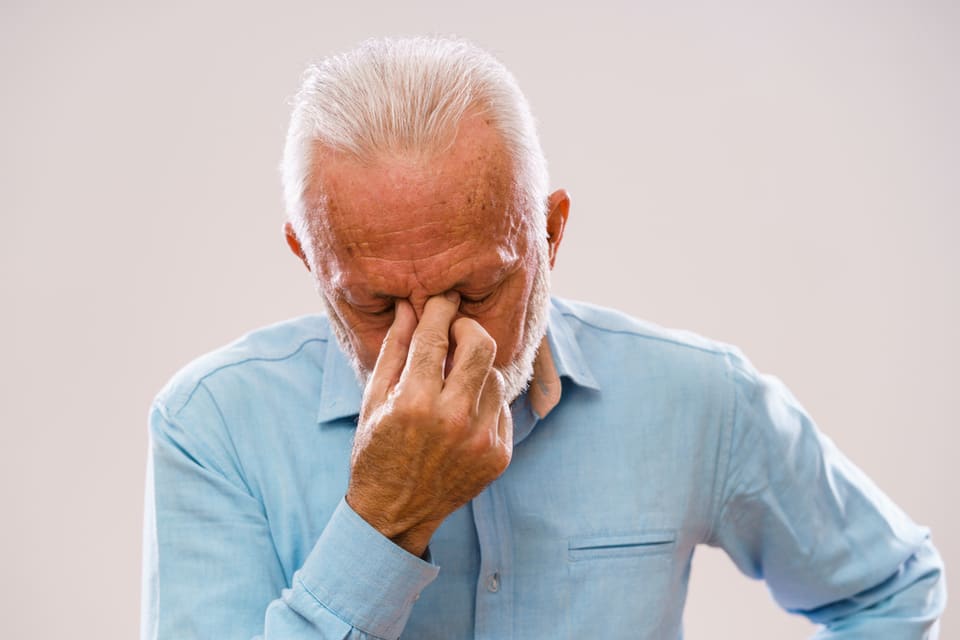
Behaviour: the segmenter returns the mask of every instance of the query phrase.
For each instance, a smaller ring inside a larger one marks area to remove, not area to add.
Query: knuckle
[[[492,447],[495,446],[495,436],[492,438],[488,431],[484,433],[478,434],[468,440],[466,447],[466,453],[473,459],[487,461]]]
[[[485,474],[491,481],[503,474],[511,462],[512,456],[512,448],[506,447],[499,443],[495,443],[486,449],[482,459]]]
[[[463,403],[458,403],[448,407],[444,413],[443,422],[446,427],[458,431],[466,431],[470,426],[470,411],[468,406]]]
[[[455,319],[451,326],[459,332],[463,332],[465,334],[470,333],[485,332],[480,324],[475,319],[463,316],[462,316]]]
[[[497,348],[496,341],[488,334],[484,333],[476,338],[473,346],[476,352],[481,354],[492,362],[496,354]]]
[[[438,376],[440,373],[439,369],[442,363],[438,361],[436,356],[423,351],[416,351],[409,357],[409,366],[413,371],[424,374],[432,374],[436,372]]]
[[[483,384],[485,379],[489,374],[487,372],[491,367],[493,362],[492,353],[487,350],[470,348],[464,360],[464,367],[467,371],[476,372],[473,378],[474,391],[479,392],[480,388]]]
[[[472,432],[474,426],[477,402],[477,395],[468,393],[445,394],[441,399],[441,411],[444,421],[449,424],[451,428],[456,430],[466,436]]]
[[[497,476],[501,475],[509,465],[512,459],[512,446],[506,445],[498,446],[492,460]]]
[[[492,336],[473,318],[461,317],[454,321],[452,326],[457,334],[462,336],[461,341],[470,341],[478,344],[482,343],[488,348],[496,350],[496,343]]]
[[[490,387],[491,392],[498,398],[502,398],[505,393],[505,384],[502,373],[495,368],[490,370],[486,384],[491,386]]]
[[[392,409],[392,414],[399,420],[421,424],[430,422],[434,415],[432,403],[426,394],[415,389],[410,390],[408,387],[408,393],[399,393],[394,401]]]
[[[414,338],[414,352],[423,349],[432,350],[447,349],[449,342],[448,333],[435,327],[421,326],[418,330]]]

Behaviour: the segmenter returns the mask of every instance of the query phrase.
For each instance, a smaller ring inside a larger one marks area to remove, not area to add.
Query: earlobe
[[[286,241],[288,246],[293,253],[301,260],[308,271],[311,271],[309,263],[305,255],[302,247],[290,222],[289,221],[285,223],[283,228]]]
[[[559,189],[551,194],[548,199],[547,214],[547,227],[550,269],[554,267],[559,246],[562,240],[565,226],[569,214],[570,202],[570,197],[567,191],[563,189]]]

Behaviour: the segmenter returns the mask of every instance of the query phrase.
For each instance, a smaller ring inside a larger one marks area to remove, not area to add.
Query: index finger
[[[406,367],[401,375],[401,379],[408,377],[415,378],[418,385],[425,385],[438,391],[442,388],[444,365],[449,348],[449,339],[450,327],[459,309],[459,293],[449,291],[444,294],[431,297],[427,300],[419,322],[411,340]]]
[[[413,333],[417,325],[415,314],[409,303],[403,300],[398,300],[395,305],[395,316],[383,342],[364,396],[379,399],[384,398],[391,388],[397,384],[406,362]]]

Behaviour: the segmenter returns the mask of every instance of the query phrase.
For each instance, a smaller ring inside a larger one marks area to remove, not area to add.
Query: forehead
[[[456,139],[447,151],[428,157],[383,157],[365,161],[343,155],[321,152],[315,174],[319,188],[313,197],[322,198],[317,226],[319,262],[327,266],[327,278],[347,283],[398,280],[413,273],[425,286],[432,281],[438,287],[449,286],[440,275],[461,279],[471,272],[494,271],[517,255],[523,221],[513,165],[496,132],[481,116],[473,116],[462,123]]]

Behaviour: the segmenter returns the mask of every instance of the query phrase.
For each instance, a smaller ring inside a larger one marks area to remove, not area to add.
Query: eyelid
[[[488,302],[490,298],[500,290],[499,284],[482,293],[472,295],[465,293],[461,293],[461,301],[462,305],[471,306],[478,306]]]
[[[381,307],[375,307],[359,305],[351,305],[362,313],[370,315],[384,315],[389,312],[392,312],[395,308],[396,304],[395,300],[392,300]]]

